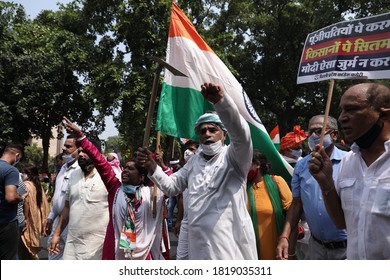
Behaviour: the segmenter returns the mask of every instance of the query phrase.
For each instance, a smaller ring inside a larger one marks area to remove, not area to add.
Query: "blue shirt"
[[[346,230],[341,230],[336,227],[329,216],[326,209],[321,190],[317,182],[310,173],[308,167],[312,157],[311,153],[299,161],[298,161],[294,169],[293,175],[291,183],[293,197],[298,197],[301,199],[304,213],[311,232],[316,238],[325,241],[341,241],[347,239],[347,235]],[[339,173],[339,170],[341,159],[348,153],[334,147],[333,151],[330,158],[333,164],[333,180],[335,181]]]
[[[5,225],[15,220],[16,220],[17,211],[17,207],[18,203],[8,203],[5,199],[5,186],[14,185],[18,188],[19,180],[19,173],[18,169],[4,161],[5,160],[0,160],[0,225]]]

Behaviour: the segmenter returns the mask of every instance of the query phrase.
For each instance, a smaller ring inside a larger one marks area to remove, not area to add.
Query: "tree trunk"
[[[48,166],[49,152],[51,135],[51,129],[49,126],[45,131],[42,138],[43,156],[42,163],[41,172],[46,173],[48,173]]]

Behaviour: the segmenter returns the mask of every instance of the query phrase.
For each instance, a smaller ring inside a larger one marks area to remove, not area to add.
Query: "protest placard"
[[[385,13],[380,15],[349,21],[342,22],[331,25],[309,34],[305,43],[298,71],[297,84],[334,79],[383,79],[390,78],[390,13]]]

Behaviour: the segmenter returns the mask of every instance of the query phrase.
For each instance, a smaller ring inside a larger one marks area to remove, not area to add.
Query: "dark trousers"
[[[17,255],[19,238],[19,233],[18,224],[16,220],[12,222],[11,222],[6,225],[0,226],[0,259],[3,260],[15,260]]]

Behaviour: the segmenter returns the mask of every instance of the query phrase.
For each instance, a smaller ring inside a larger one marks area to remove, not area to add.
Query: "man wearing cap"
[[[280,148],[279,152],[286,161],[294,168],[298,161],[302,159],[302,143],[306,140],[307,136],[305,131],[298,125],[293,127],[293,131],[289,132],[283,137],[281,139],[280,144]],[[304,216],[303,214],[299,223],[299,232],[293,230],[289,237],[289,245],[290,249],[295,248],[296,246],[296,250],[300,259],[304,258],[307,251],[308,242],[310,235],[310,231]],[[296,254],[291,254],[293,255],[289,255],[289,259],[297,258]],[[291,190],[291,182],[287,182],[289,185]]]
[[[302,159],[302,143],[307,137],[305,131],[301,129],[302,128],[298,125],[294,126],[293,131],[289,132],[283,137],[282,138],[280,144],[280,153],[287,162],[294,167],[298,160]]]
[[[218,114],[206,113],[199,118],[195,125],[195,130],[199,138],[200,143],[199,152],[192,156],[182,168],[171,176],[167,176],[155,162],[150,151],[145,148],[139,148],[138,159],[149,171],[149,177],[166,195],[176,195],[188,188],[188,259],[210,259],[217,260],[240,259],[257,259],[255,235],[250,217],[246,208],[246,179],[251,162],[253,150],[249,127],[247,123],[239,113],[238,108],[230,97],[224,93],[220,85],[206,83],[201,86],[201,92],[205,99],[213,103]],[[229,146],[224,144],[227,131],[229,134],[230,142]]]
[[[311,232],[308,242],[308,246],[305,259],[312,260],[339,260],[346,259],[347,235],[346,230],[338,229],[330,217],[324,203],[324,198],[321,192],[320,186],[310,173],[308,166],[313,158],[311,153],[296,163],[291,183],[293,200],[287,213],[286,218],[285,225],[277,247],[277,257],[281,259],[288,259],[288,249],[290,245],[289,240],[283,237],[288,237],[293,229],[297,226],[299,219],[304,215]],[[333,169],[333,180],[336,180],[339,173],[340,163],[342,159],[347,153],[338,149],[334,144],[337,140],[338,136],[338,124],[335,118],[328,116],[328,120],[325,126],[325,135],[323,140],[323,144],[329,157],[330,157]],[[316,115],[310,119],[308,129],[308,144],[311,151],[321,141],[321,132],[324,125],[324,115]],[[328,180],[332,181],[332,176],[328,176]]]

